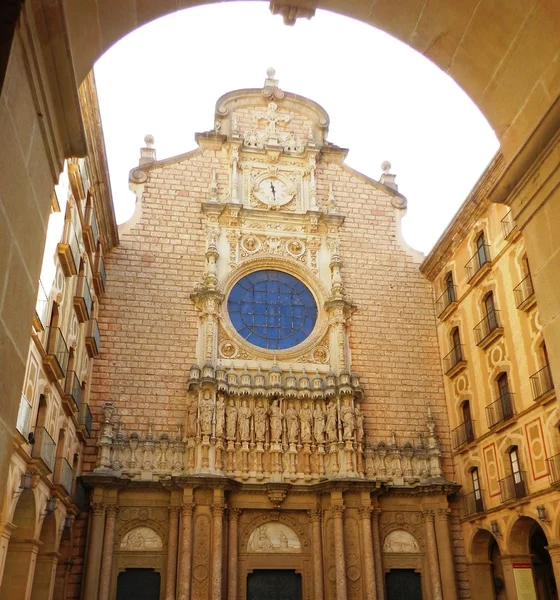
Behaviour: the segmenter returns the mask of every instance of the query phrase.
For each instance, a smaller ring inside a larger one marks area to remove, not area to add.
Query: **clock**
[[[277,177],[271,176],[263,179],[256,184],[253,191],[255,198],[261,202],[271,207],[284,205],[292,200],[295,192],[281,179]]]

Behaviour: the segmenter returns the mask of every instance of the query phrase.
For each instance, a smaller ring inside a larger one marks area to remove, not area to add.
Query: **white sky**
[[[308,97],[322,105],[330,115],[329,141],[350,149],[346,164],[378,180],[381,161],[390,160],[400,191],[408,198],[408,212],[403,224],[405,238],[412,247],[428,253],[498,148],[497,139],[480,111],[455,82],[422,56],[390,36],[363,23],[320,10],[311,21],[299,20],[293,28],[284,25],[280,16],[271,16],[266,2],[242,2],[197,7],[169,15],[132,32],[101,57],[95,67],[117,222],[124,222],[132,215],[135,198],[128,188],[128,171],[138,164],[139,151],[146,133],[154,134],[158,160],[195,149],[194,133],[213,129],[215,101],[224,93],[238,88],[262,88],[268,66],[274,66],[282,89]]]

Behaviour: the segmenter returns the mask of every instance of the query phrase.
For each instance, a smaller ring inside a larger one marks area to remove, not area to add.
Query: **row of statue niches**
[[[187,408],[186,439],[225,439],[229,442],[239,442],[285,444],[303,444],[318,445],[328,443],[342,443],[349,442],[362,444],[364,436],[364,415],[359,403],[350,395],[333,398],[329,401],[274,399],[249,397],[245,398],[231,398],[221,393],[214,394],[213,390],[205,389],[195,393],[190,393]]]

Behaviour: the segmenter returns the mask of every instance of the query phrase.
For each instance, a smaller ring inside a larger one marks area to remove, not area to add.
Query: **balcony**
[[[517,308],[524,311],[528,311],[536,304],[536,300],[531,276],[528,275],[513,289]]]
[[[553,395],[549,393],[554,391],[554,385],[549,365],[548,364],[532,375],[530,377],[531,386],[534,400],[536,401],[548,395]]]
[[[518,229],[510,210],[501,220],[504,238],[506,240],[515,233]]]
[[[99,356],[100,348],[100,334],[97,319],[90,319],[88,326],[85,341],[86,349],[90,358],[95,358]]]
[[[468,283],[474,284],[482,278],[490,269],[491,260],[490,257],[490,246],[484,243],[478,250],[472,258],[466,263],[465,267],[467,275],[467,279]]]
[[[31,404],[25,395],[22,393],[17,417],[16,428],[21,435],[27,440],[30,429],[31,408]]]
[[[97,250],[99,238],[99,230],[93,206],[91,204],[86,211],[84,223],[82,231],[83,233],[84,244],[88,253],[93,255]]]
[[[474,441],[475,440],[474,427],[474,422],[471,420],[464,422],[452,431],[452,437],[453,449],[455,450],[459,448],[464,445]]]
[[[85,166],[85,159],[78,159],[78,163],[74,162],[68,165],[68,176],[73,195],[76,201],[85,201],[87,197],[87,193],[89,188],[89,182]]]
[[[43,364],[47,375],[52,382],[65,378],[69,357],[69,353],[67,345],[60,329],[55,327],[50,327],[45,330],[46,341],[46,353],[43,359]]]
[[[488,427],[491,428],[507,421],[514,416],[514,399],[512,393],[506,393],[497,400],[486,407]]]
[[[560,454],[557,454],[547,459],[550,485],[556,486],[560,486]]]
[[[33,322],[33,326],[36,332],[44,331],[48,323],[48,310],[49,300],[41,280],[39,280],[39,287],[35,310],[35,314]]]
[[[457,290],[455,285],[451,285],[446,287],[445,291],[440,295],[436,301],[436,312],[439,319],[444,319],[456,308],[457,304]]]
[[[79,424],[85,431],[87,439],[91,437],[92,423],[92,414],[88,404],[82,403],[79,414]]]
[[[483,495],[483,490],[479,490],[479,491],[466,494],[463,495],[463,513],[465,517],[468,517],[480,513],[484,511],[484,506],[482,497]]]
[[[53,483],[60,486],[68,496],[72,493],[73,475],[73,470],[68,462],[65,458],[57,458],[56,461],[53,477]]]
[[[445,376],[453,377],[465,368],[466,364],[463,345],[457,345],[443,358],[443,365]]]
[[[80,251],[78,239],[74,231],[72,230],[69,236],[69,243],[58,243],[58,255],[64,274],[68,277],[78,274],[79,270],[80,256]]]
[[[89,320],[92,312],[93,302],[89,286],[85,276],[79,276],[78,282],[73,301],[74,308],[79,322],[83,323]]]
[[[519,472],[499,480],[501,498],[501,502],[503,503],[514,500],[523,498],[527,495],[526,480],[526,471],[519,471]]]
[[[32,447],[31,457],[37,461],[38,465],[49,473],[53,473],[55,462],[55,449],[56,445],[54,441],[48,433],[46,428],[37,426],[34,431],[35,442]]]
[[[100,296],[105,293],[106,287],[106,272],[105,267],[104,260],[102,256],[98,254],[96,259],[94,272],[93,277],[93,282],[94,286],[97,296]]]
[[[503,329],[499,310],[492,310],[473,328],[476,345],[484,349],[488,348],[493,342],[503,334]]]
[[[82,389],[80,380],[74,371],[69,371],[66,376],[63,401],[68,408],[71,414],[79,411],[82,403]]]

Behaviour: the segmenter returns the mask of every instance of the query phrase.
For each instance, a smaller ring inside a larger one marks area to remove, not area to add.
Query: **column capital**
[[[212,505],[211,510],[214,517],[219,517],[223,516],[225,509],[225,505],[222,503],[216,503]]]
[[[433,523],[435,519],[435,512],[432,510],[423,510],[422,513],[422,518],[424,522],[431,522]]]
[[[107,504],[106,507],[106,511],[107,517],[116,517],[119,511],[120,507],[116,504]]]
[[[91,509],[94,516],[103,516],[103,515],[105,511],[105,505],[102,503],[93,503],[90,505]]]
[[[167,509],[169,517],[178,517],[179,513],[180,513],[181,507],[176,505],[172,505],[167,508]]]
[[[446,522],[451,514],[451,510],[448,508],[439,508],[437,511],[438,519]]]
[[[228,508],[227,511],[229,516],[229,520],[232,521],[237,521],[244,510],[237,508]]]
[[[372,517],[374,521],[378,521],[381,513],[381,508],[377,507],[373,507],[372,512]]]
[[[187,517],[188,518],[192,517],[195,508],[195,504],[193,503],[187,503],[189,504],[184,504],[181,508],[181,513],[183,517]]]
[[[370,520],[371,516],[375,509],[373,507],[369,506],[360,506],[358,509],[359,514],[361,519],[365,519]]]
[[[331,511],[334,518],[342,518],[345,508],[346,507],[342,504],[332,504],[330,508],[331,508]]]
[[[320,522],[322,517],[323,511],[318,509],[314,509],[316,510],[311,510],[307,511],[307,514],[312,522]]]

